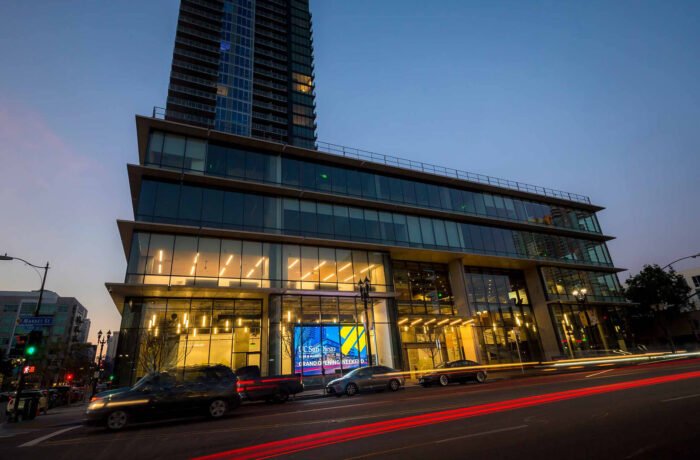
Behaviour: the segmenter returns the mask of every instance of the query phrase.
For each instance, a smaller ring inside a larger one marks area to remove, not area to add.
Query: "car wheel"
[[[443,374],[444,375],[440,375],[439,380],[440,385],[443,386],[443,387],[448,385],[449,383],[449,379],[447,375]]]
[[[358,388],[356,384],[354,383],[349,383],[346,387],[345,392],[348,397],[350,397],[354,395],[358,392]]]
[[[476,382],[480,383],[484,383],[486,380],[486,374],[482,371],[478,371],[475,377]]]
[[[125,411],[121,410],[115,410],[108,415],[106,419],[106,425],[109,430],[116,431],[123,429],[127,425],[128,421],[128,415]]]
[[[208,414],[210,418],[216,419],[221,418],[226,413],[227,409],[227,405],[225,401],[221,399],[216,399],[211,401],[208,407]]]
[[[398,380],[394,379],[392,379],[389,383],[389,387],[391,391],[396,391],[400,389],[400,384]]]
[[[285,388],[279,388],[276,392],[274,397],[274,401],[277,403],[285,403],[289,398],[289,393],[287,389]]]

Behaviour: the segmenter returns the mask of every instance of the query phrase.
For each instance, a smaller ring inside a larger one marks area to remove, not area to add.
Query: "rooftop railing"
[[[323,152],[329,153],[349,158],[372,162],[405,169],[433,174],[483,184],[514,190],[568,200],[587,204],[591,203],[590,198],[586,196],[554,189],[547,188],[510,180],[445,167],[411,160],[390,155],[381,154],[373,152],[321,141],[317,141],[318,149]]]
[[[322,152],[349,158],[376,163],[399,168],[442,176],[513,190],[567,200],[591,205],[590,197],[584,195],[548,188],[476,173],[469,172],[397,157],[321,141],[317,141],[318,150]],[[154,107],[153,118],[165,118],[165,110],[159,107]]]

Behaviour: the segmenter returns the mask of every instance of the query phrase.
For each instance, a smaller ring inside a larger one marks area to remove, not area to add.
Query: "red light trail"
[[[578,389],[546,394],[451,410],[436,412],[350,427],[252,446],[196,458],[195,460],[250,459],[263,459],[371,436],[412,428],[517,409],[559,401],[599,394],[700,377],[700,371],[686,373]]]

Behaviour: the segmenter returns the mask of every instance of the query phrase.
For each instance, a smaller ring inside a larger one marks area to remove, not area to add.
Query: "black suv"
[[[84,422],[88,425],[103,425],[112,430],[120,430],[129,423],[179,417],[190,415],[207,415],[212,418],[219,418],[240,405],[240,398],[237,393],[237,378],[230,368],[222,365],[214,366],[198,366],[175,368],[164,371],[150,373],[143,377],[132,387],[124,391],[110,391],[103,396],[93,400],[88,407]]]

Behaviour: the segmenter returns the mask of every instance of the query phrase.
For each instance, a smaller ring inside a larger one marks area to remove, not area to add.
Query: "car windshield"
[[[139,389],[143,387],[150,382],[150,381],[153,376],[153,374],[148,373],[150,374],[148,374],[144,376],[135,383],[132,388],[135,389]]]

